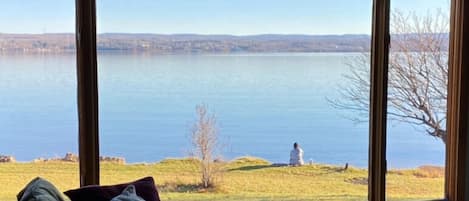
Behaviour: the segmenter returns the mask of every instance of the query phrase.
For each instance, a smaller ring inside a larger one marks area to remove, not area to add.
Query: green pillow
[[[39,177],[38,177],[34,179],[17,195],[18,201],[64,201],[64,200],[61,193],[56,189],[56,187],[46,180]]]

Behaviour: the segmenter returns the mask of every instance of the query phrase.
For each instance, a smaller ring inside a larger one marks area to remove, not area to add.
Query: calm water
[[[337,97],[337,85],[346,81],[340,75],[348,72],[345,60],[355,55],[342,53],[314,54],[299,53],[295,54],[200,55],[195,56],[183,55],[162,56],[146,55],[99,55],[100,120],[101,155],[124,156],[129,162],[156,161],[169,157],[185,157],[190,151],[189,133],[195,118],[195,106],[202,103],[208,105],[218,118],[221,138],[225,145],[224,157],[228,159],[246,155],[262,157],[274,162],[287,162],[292,143],[298,141],[305,151],[305,160],[323,163],[342,164],[347,163],[366,168],[368,159],[368,125],[354,123],[342,117],[356,114],[331,108],[325,97]],[[25,161],[40,157],[59,157],[68,152],[77,152],[76,72],[74,55],[0,55],[0,154],[14,155],[18,160]],[[425,164],[444,165],[444,145],[438,140],[430,137],[412,127],[390,122],[388,145],[388,163],[395,168],[413,167]]]

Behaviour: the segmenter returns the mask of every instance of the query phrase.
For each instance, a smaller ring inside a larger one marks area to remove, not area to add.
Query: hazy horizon
[[[215,0],[186,1],[182,0],[141,0],[136,3],[130,3],[124,0],[99,0],[97,4],[97,33],[158,33],[162,34],[183,33],[193,33],[205,35],[221,35],[225,34],[242,36],[249,35],[259,35],[265,33],[311,35],[371,34],[371,23],[372,1],[358,0],[336,0],[332,3],[328,1],[294,0],[290,1],[248,0],[219,1]],[[64,0],[60,1],[50,0],[34,1],[30,0],[4,1],[0,7],[4,11],[0,13],[0,33],[15,33],[32,34],[55,33],[72,33],[75,29],[75,0]],[[429,10],[449,7],[448,0],[415,0],[411,1],[401,0],[392,0],[392,9],[425,13]]]
[[[236,36],[240,37],[249,36],[259,36],[268,35],[291,36],[350,36],[361,36],[365,35],[367,36],[371,36],[371,34],[356,34],[352,33],[334,34],[309,34],[287,33],[271,33],[265,32],[267,33],[249,34],[237,34],[225,33],[209,34],[192,32],[188,32],[184,33],[185,32],[175,33],[169,33],[147,32],[104,32],[102,33],[97,33],[98,35],[111,34],[123,34],[146,35],[189,35],[212,36]],[[65,34],[75,34],[75,32],[56,32],[36,33],[32,33],[10,32],[0,32],[0,34],[5,34],[28,35],[42,35]]]

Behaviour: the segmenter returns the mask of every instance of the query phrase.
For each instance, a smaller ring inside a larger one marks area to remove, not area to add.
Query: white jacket
[[[290,154],[290,165],[302,165],[304,164],[303,157],[303,151],[299,146],[297,149],[293,149]]]

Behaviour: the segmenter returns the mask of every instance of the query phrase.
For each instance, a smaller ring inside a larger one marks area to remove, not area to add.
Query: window
[[[10,1],[2,3],[0,15],[0,67],[0,151],[1,158],[0,169],[0,183],[3,187],[0,196],[0,200],[13,200],[24,185],[37,176],[45,177],[62,189],[74,188],[79,186],[78,173],[78,163],[63,162],[68,153],[77,153],[78,146],[77,142],[76,75],[76,63],[74,27],[74,6],[73,1],[27,1]],[[14,158],[17,163],[3,163]]]
[[[448,64],[449,28],[449,6],[447,1],[432,1],[424,6],[412,6],[412,2],[392,1],[390,23],[391,37],[389,59],[387,140],[387,195],[388,199],[397,198],[414,199],[415,194],[425,191],[426,199],[435,199],[444,197],[444,188],[446,124],[446,112]],[[408,175],[407,179],[398,179],[398,175]],[[407,190],[401,193],[397,190],[405,186]]]
[[[337,107],[342,96],[335,90],[345,84],[342,79],[348,75],[349,64],[369,59],[371,18],[371,2],[353,1],[336,1],[339,6],[309,1],[213,1],[197,2],[175,1],[137,1],[131,5],[124,1],[97,1],[100,120],[100,155],[123,157],[129,165],[101,163],[100,179],[104,185],[135,179],[136,173],[155,176],[163,199],[203,198],[216,199],[281,199],[288,196],[294,199],[366,199],[367,194],[368,140],[368,127],[366,123],[358,124],[348,119],[362,118],[364,122],[368,121],[368,108],[362,108],[364,115]],[[214,176],[221,184],[215,188],[203,188],[197,163],[192,158],[191,130],[198,119],[195,108],[201,104],[216,118],[220,151],[209,160],[222,161],[222,173]],[[304,151],[304,167],[287,167],[294,142],[298,142]],[[322,16],[331,13],[338,16],[331,16],[329,23],[324,23]],[[127,169],[135,170],[118,177],[110,176]],[[366,102],[370,90],[365,88],[362,92]],[[369,69],[369,63],[359,63],[362,68]],[[204,191],[222,191],[223,193],[197,193]],[[357,23],[349,24],[351,17]],[[276,181],[281,176],[284,182]]]
[[[465,188],[467,173],[466,163],[467,149],[466,145],[467,121],[469,112],[466,104],[468,100],[468,83],[467,58],[462,56],[468,54],[465,47],[467,38],[467,21],[463,20],[469,12],[464,12],[465,8],[462,0],[453,0],[451,11],[451,37],[449,50],[448,95],[448,106],[447,121],[448,135],[446,151],[445,198],[449,200],[463,200],[467,197]],[[82,185],[99,183],[98,155],[99,151],[98,136],[98,106],[96,78],[96,42],[94,1],[77,1],[77,16],[78,40],[77,51],[79,100],[78,102],[80,142],[80,181]],[[369,189],[369,200],[385,200],[386,142],[386,113],[388,49],[389,15],[389,1],[383,0],[375,0],[373,12],[373,26],[371,63],[372,69],[370,74],[371,78],[370,116],[369,175],[368,183]],[[5,48],[5,41],[1,40],[2,57],[1,64],[9,64],[19,65],[20,61],[12,61],[8,59],[3,59]],[[12,168],[8,166],[18,164],[0,164],[0,173],[10,174]],[[9,93],[10,83],[0,82],[2,94]],[[4,125],[12,119],[2,117],[2,139],[4,137],[3,132],[9,132]],[[10,97],[2,97],[2,101],[8,102],[9,105],[17,105],[18,103],[11,101]],[[2,68],[2,81],[10,79],[13,73],[5,74]],[[14,197],[13,190],[9,189],[10,194]],[[11,196],[5,196],[6,199],[11,199]],[[15,8],[14,4],[7,7]],[[65,186],[73,184],[68,182]],[[2,113],[6,110],[3,106]],[[2,38],[6,34],[0,34]],[[19,129],[15,126],[13,130]]]

